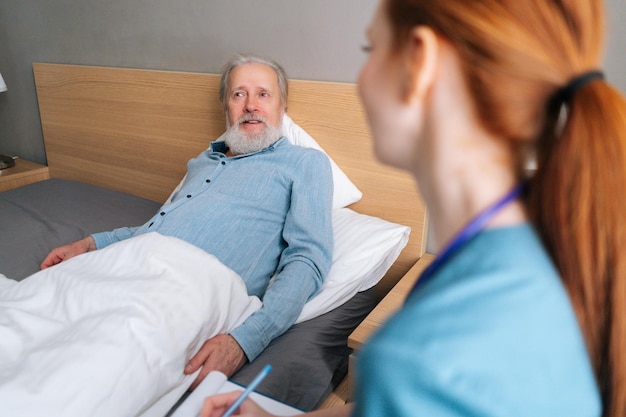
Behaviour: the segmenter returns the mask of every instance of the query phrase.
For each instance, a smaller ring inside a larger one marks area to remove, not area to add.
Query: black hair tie
[[[553,108],[558,109],[562,104],[570,102],[577,91],[590,82],[596,79],[604,79],[604,75],[602,71],[595,70],[597,71],[590,71],[582,74],[572,79],[563,87],[555,93],[552,100]]]

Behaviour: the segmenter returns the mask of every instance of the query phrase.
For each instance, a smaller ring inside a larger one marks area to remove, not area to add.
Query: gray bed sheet
[[[155,213],[161,204],[127,194],[77,182],[59,179],[51,179],[0,193],[0,272],[9,278],[21,280],[39,270],[40,263],[53,248],[82,238],[89,234],[124,226],[141,225]],[[346,374],[350,350],[347,346],[347,338],[352,331],[372,309],[375,303],[374,291],[370,290],[358,294],[342,306],[317,318],[295,325],[284,334],[274,340],[256,360],[244,366],[232,379],[239,384],[247,385],[261,368],[269,362],[274,369],[259,387],[258,391],[306,411],[314,408],[320,404]]]
[[[59,179],[50,179],[0,193],[0,230],[3,236],[0,240],[0,272],[8,277],[19,281],[39,270],[39,266],[47,254],[55,247],[81,239],[90,234],[123,226],[141,225],[154,214],[159,207],[159,203],[127,194],[77,182]]]

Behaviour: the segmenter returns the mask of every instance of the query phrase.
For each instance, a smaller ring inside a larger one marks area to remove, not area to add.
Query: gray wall
[[[626,27],[623,22],[626,22],[626,1],[622,0],[605,0],[607,19],[607,39],[606,50],[604,51],[605,57],[605,63],[604,67],[608,80],[618,87],[622,92],[626,92]]]
[[[1,0],[0,5],[0,70],[9,88],[8,92],[0,94],[0,152],[15,155],[41,163],[46,162],[32,73],[32,61],[207,72],[219,72],[224,62],[233,52],[253,52],[272,57],[283,63],[291,78],[354,82],[365,57],[359,48],[365,42],[364,31],[377,5],[377,0],[281,0],[38,0]],[[626,92],[626,28],[619,23],[626,20],[626,5],[623,0],[608,0],[609,34],[606,68],[609,79]]]
[[[46,162],[32,73],[32,62],[50,62],[220,73],[225,61],[235,52],[252,52],[271,57],[281,62],[291,78],[354,82],[365,55],[359,50],[365,39],[364,32],[378,0],[317,0],[313,1],[243,0],[1,0],[0,5],[0,70],[10,91],[0,94],[0,152],[15,155],[41,163]]]

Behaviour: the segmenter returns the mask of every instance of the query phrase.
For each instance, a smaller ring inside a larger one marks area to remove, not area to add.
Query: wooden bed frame
[[[202,151],[225,130],[225,118],[218,96],[220,75],[211,74],[37,63],[33,67],[50,177],[71,179],[126,192],[160,202],[165,200],[184,175],[187,161]],[[427,216],[413,180],[408,174],[382,165],[374,159],[367,123],[354,84],[290,80],[288,112],[292,119],[312,135],[364,194],[362,200],[350,207],[357,211],[409,226],[412,230],[409,242],[397,261],[377,287],[377,293],[381,299],[424,253],[426,244]]]

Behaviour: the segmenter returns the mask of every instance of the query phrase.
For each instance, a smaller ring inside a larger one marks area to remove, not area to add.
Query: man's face
[[[234,68],[230,75],[228,90],[226,101],[228,121],[231,127],[243,117],[249,115],[260,116],[266,120],[268,124],[276,128],[280,128],[285,105],[281,101],[277,76],[273,69],[266,65],[258,63],[248,63]],[[257,120],[246,120],[238,126],[239,132],[255,135],[261,133],[265,128],[265,124]]]

